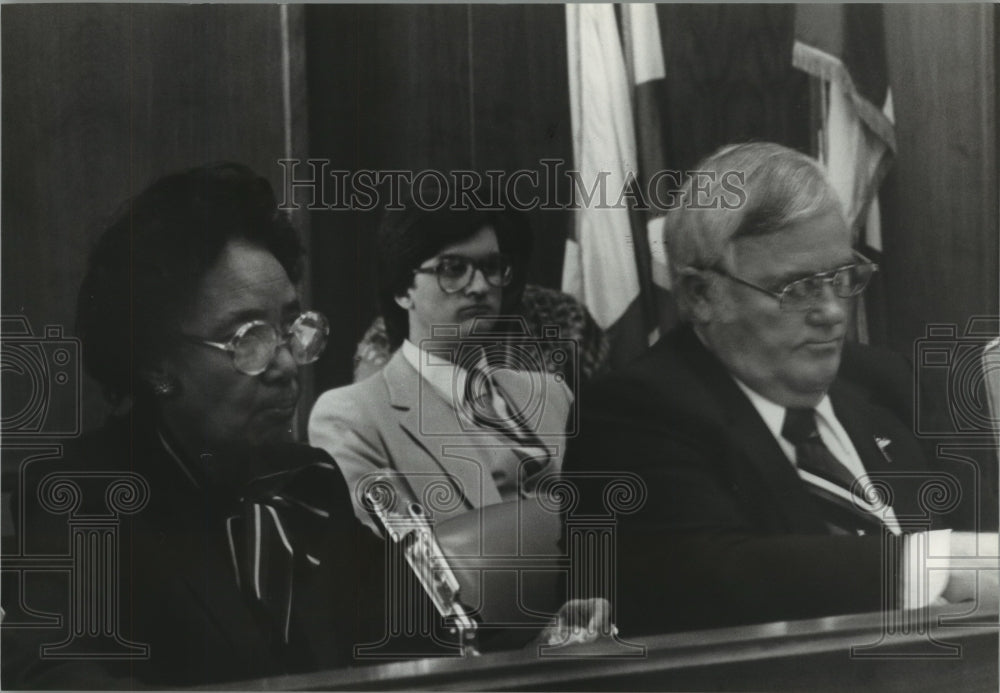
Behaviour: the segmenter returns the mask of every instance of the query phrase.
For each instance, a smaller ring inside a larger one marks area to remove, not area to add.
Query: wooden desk
[[[637,657],[609,657],[615,650],[604,643],[564,649],[566,654],[541,656],[529,650],[489,654],[471,659],[424,659],[238,683],[227,688],[233,690],[677,690],[899,691],[908,693],[949,691],[954,692],[998,691],[998,615],[996,607],[973,615],[957,616],[953,605],[948,612],[933,608],[925,620],[905,634],[885,636],[882,613],[854,615],[656,636],[631,640],[646,647],[645,654]]]

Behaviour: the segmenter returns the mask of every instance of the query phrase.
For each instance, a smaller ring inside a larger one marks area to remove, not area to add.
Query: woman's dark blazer
[[[148,486],[148,501],[135,515],[120,514],[117,526],[117,620],[111,649],[128,650],[127,643],[146,647],[147,654],[120,659],[53,659],[39,657],[39,645],[62,642],[69,635],[69,574],[25,574],[21,597],[24,608],[63,615],[61,628],[43,630],[4,628],[4,687],[27,688],[47,687],[92,688],[193,685],[243,680],[350,664],[353,645],[379,639],[382,623],[382,542],[356,521],[344,479],[324,451],[300,445],[282,445],[261,450],[259,458],[245,461],[272,472],[313,466],[309,476],[258,494],[285,493],[306,479],[307,492],[329,517],[297,515],[288,505],[280,511],[288,541],[297,546],[294,561],[268,562],[276,534],[263,542],[262,582],[267,595],[279,595],[286,579],[292,586],[291,612],[287,617],[287,643],[281,597],[266,607],[238,586],[226,519],[253,508],[235,501],[236,493],[208,492],[196,486],[168,452],[148,417],[124,416],[68,448],[65,458],[24,469],[25,488],[23,554],[69,556],[69,520],[106,513],[108,478],[139,474]],[[82,501],[72,516],[49,513],[38,504],[38,493],[51,473],[70,475],[81,490]],[[119,507],[130,501],[121,496]]]

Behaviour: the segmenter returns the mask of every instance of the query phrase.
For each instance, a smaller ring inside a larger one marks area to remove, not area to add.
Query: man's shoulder
[[[669,332],[643,354],[624,367],[595,379],[594,386],[595,390],[618,389],[635,389],[656,393],[665,397],[689,397],[705,389],[706,371],[705,354],[697,353],[704,348],[695,343],[697,339],[689,328],[681,327]]]
[[[521,388],[529,388],[533,391],[541,392],[546,401],[551,402],[555,398],[567,404],[572,403],[573,395],[567,383],[564,374],[551,372],[546,370],[519,370],[504,368],[496,373],[495,377],[502,384],[509,384],[513,381]]]
[[[667,334],[644,354],[624,367],[595,379],[580,395],[579,402],[585,418],[609,416],[613,418],[637,421],[654,418],[659,426],[667,425],[680,427],[695,426],[699,428],[707,421],[717,421],[721,415],[724,394],[719,392],[725,385],[719,381],[729,376],[724,371],[717,368],[708,355],[698,350],[703,349],[689,330],[680,328]]]
[[[375,403],[384,401],[388,395],[384,373],[379,371],[358,382],[330,389],[321,394],[314,405],[313,412],[320,411],[355,413],[368,409]]]
[[[347,439],[343,434],[348,431],[368,441],[379,440],[390,427],[390,423],[398,420],[394,398],[397,405],[408,388],[417,388],[417,383],[396,383],[392,387],[388,382],[389,373],[384,369],[358,382],[326,391],[316,401],[310,413],[308,423],[308,437],[311,444],[324,448],[340,463],[343,452],[340,448]],[[390,391],[390,387],[395,388],[395,395]]]
[[[871,384],[878,386],[891,385],[898,388],[905,388],[912,385],[913,369],[910,361],[903,356],[887,348],[849,342],[844,346],[839,377],[861,385]]]
[[[904,420],[910,420],[912,416],[916,383],[914,370],[908,359],[886,348],[869,346],[855,343],[847,343],[844,348],[837,380],[832,390],[852,393],[893,412]]]

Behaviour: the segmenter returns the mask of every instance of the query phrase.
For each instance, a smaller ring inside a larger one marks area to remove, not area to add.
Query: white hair
[[[760,142],[725,146],[701,161],[689,175],[678,194],[679,206],[666,214],[664,239],[668,254],[671,278],[681,317],[690,317],[689,301],[680,287],[680,275],[685,268],[707,269],[731,259],[732,243],[736,238],[774,233],[793,223],[834,211],[844,218],[843,207],[825,172],[817,161],[799,152],[774,143]]]

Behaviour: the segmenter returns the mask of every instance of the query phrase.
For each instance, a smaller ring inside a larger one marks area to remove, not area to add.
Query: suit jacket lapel
[[[390,405],[397,411],[400,426],[410,440],[451,478],[466,500],[465,509],[501,502],[501,497],[493,484],[480,454],[471,453],[470,448],[482,447],[494,442],[491,437],[471,435],[463,429],[456,411],[410,364],[399,349],[382,371],[389,394]],[[412,455],[399,455],[394,461],[396,468],[405,475],[416,501],[427,502],[428,486],[441,480],[433,475],[428,475],[426,460],[415,450]]]
[[[494,379],[506,402],[522,411],[530,432],[544,438],[554,435],[558,437],[564,435],[569,411],[569,402],[567,398],[549,395],[548,388],[559,387],[543,372],[520,372],[509,370],[499,370],[494,375]]]
[[[879,423],[881,419],[868,402],[850,387],[842,383],[831,388],[830,395],[835,414],[847,433],[867,472],[873,474],[884,472],[891,472],[893,468],[887,456],[878,446],[877,440],[881,438],[892,441],[888,431],[879,431]]]
[[[135,519],[138,538],[134,555],[152,575],[160,575],[163,581],[180,580],[205,616],[205,641],[211,641],[210,633],[214,631],[232,651],[242,653],[240,659],[260,662],[262,671],[274,670],[277,665],[266,642],[260,636],[260,628],[253,618],[238,587],[228,549],[224,541],[224,517],[206,511],[206,499],[161,446],[155,434],[150,434],[150,445],[146,448],[141,471],[148,478],[153,494],[149,507]]]
[[[836,415],[847,432],[869,476],[873,479],[889,483],[893,491],[892,506],[898,519],[909,518],[918,522],[934,520],[921,505],[922,486],[936,475],[927,469],[920,446],[905,425],[892,414],[871,402],[862,391],[846,382],[837,381],[829,392]]]
[[[724,414],[734,450],[728,459],[734,464],[741,465],[748,461],[763,480],[765,485],[772,493],[773,509],[781,514],[788,530],[826,532],[826,526],[794,468],[750,401],[740,389],[721,363],[705,347],[691,328],[687,326],[678,336],[682,352],[715,397]]]

